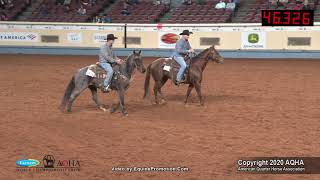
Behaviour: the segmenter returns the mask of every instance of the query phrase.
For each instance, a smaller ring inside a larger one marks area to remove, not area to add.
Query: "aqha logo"
[[[163,35],[162,34],[161,41],[167,44],[172,44],[176,43],[179,39],[180,38],[179,35],[172,33],[168,33]]]
[[[57,167],[80,167],[80,161],[78,160],[59,160],[57,164]]]
[[[296,160],[286,160],[286,161],[285,165],[297,166],[298,165],[304,165],[304,161],[302,159],[300,160],[294,159]]]

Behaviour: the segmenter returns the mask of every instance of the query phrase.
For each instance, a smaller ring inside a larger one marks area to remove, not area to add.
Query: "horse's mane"
[[[126,59],[127,62],[130,58],[133,58],[131,57],[135,54],[133,53],[129,55]]]
[[[122,66],[123,68],[127,66],[127,62],[132,58],[133,54],[130,54],[130,55],[125,58],[127,59],[125,59],[123,64],[121,64],[121,68]]]
[[[211,48],[208,48],[204,50],[198,54],[194,57],[192,59],[193,62],[199,59],[201,59],[202,56],[206,53],[207,53],[207,51]]]
[[[130,55],[125,59],[123,64],[119,65],[119,69],[121,73],[126,73],[124,74],[128,73],[128,67],[129,69],[128,64],[128,63],[132,58],[134,54],[134,53]]]

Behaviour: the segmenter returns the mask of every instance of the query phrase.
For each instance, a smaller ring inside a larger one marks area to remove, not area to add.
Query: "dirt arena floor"
[[[56,56],[34,55],[0,55],[0,136],[1,148],[0,153],[1,163],[0,179],[7,180],[19,179],[86,180],[102,179],[106,180],[121,179],[139,180],[150,179],[187,179],[191,180],[208,179],[319,179],[320,175],[281,175],[241,174],[237,172],[237,160],[242,157],[273,156],[320,156],[319,126],[320,112],[320,60],[236,60],[226,59],[223,65],[209,63],[204,73],[203,90],[205,97],[205,107],[200,107],[194,90],[188,106],[183,104],[187,86],[177,87],[170,82],[163,89],[168,101],[165,105],[154,105],[142,99],[143,91],[144,75],[137,72],[126,96],[126,101],[129,117],[124,117],[119,113],[113,115],[98,110],[91,98],[91,94],[88,89],[76,100],[71,114],[61,112],[57,109],[67,84],[75,70],[96,62],[96,56]],[[15,162],[20,159],[37,159],[42,162],[43,156],[49,154],[54,155],[55,159],[68,159],[79,160],[81,164],[81,172],[17,172]],[[180,167],[189,167],[189,172],[113,172],[111,167]],[[107,105],[118,100],[115,92],[106,95],[99,92],[100,99]],[[145,65],[149,64],[154,58],[145,58]]]

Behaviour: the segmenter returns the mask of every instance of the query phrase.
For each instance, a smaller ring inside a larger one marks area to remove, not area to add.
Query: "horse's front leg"
[[[120,106],[120,102],[116,103],[118,104],[112,104],[110,110],[111,113],[115,113],[119,107]]]
[[[120,88],[118,92],[119,96],[119,99],[121,111],[124,116],[128,116],[128,114],[125,107],[124,97],[125,95],[125,91],[122,87],[121,90]]]

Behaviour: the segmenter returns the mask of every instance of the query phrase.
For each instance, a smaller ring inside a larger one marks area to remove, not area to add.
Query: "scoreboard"
[[[314,20],[314,11],[312,10],[262,10],[261,13],[261,18],[262,26],[313,26]]]

